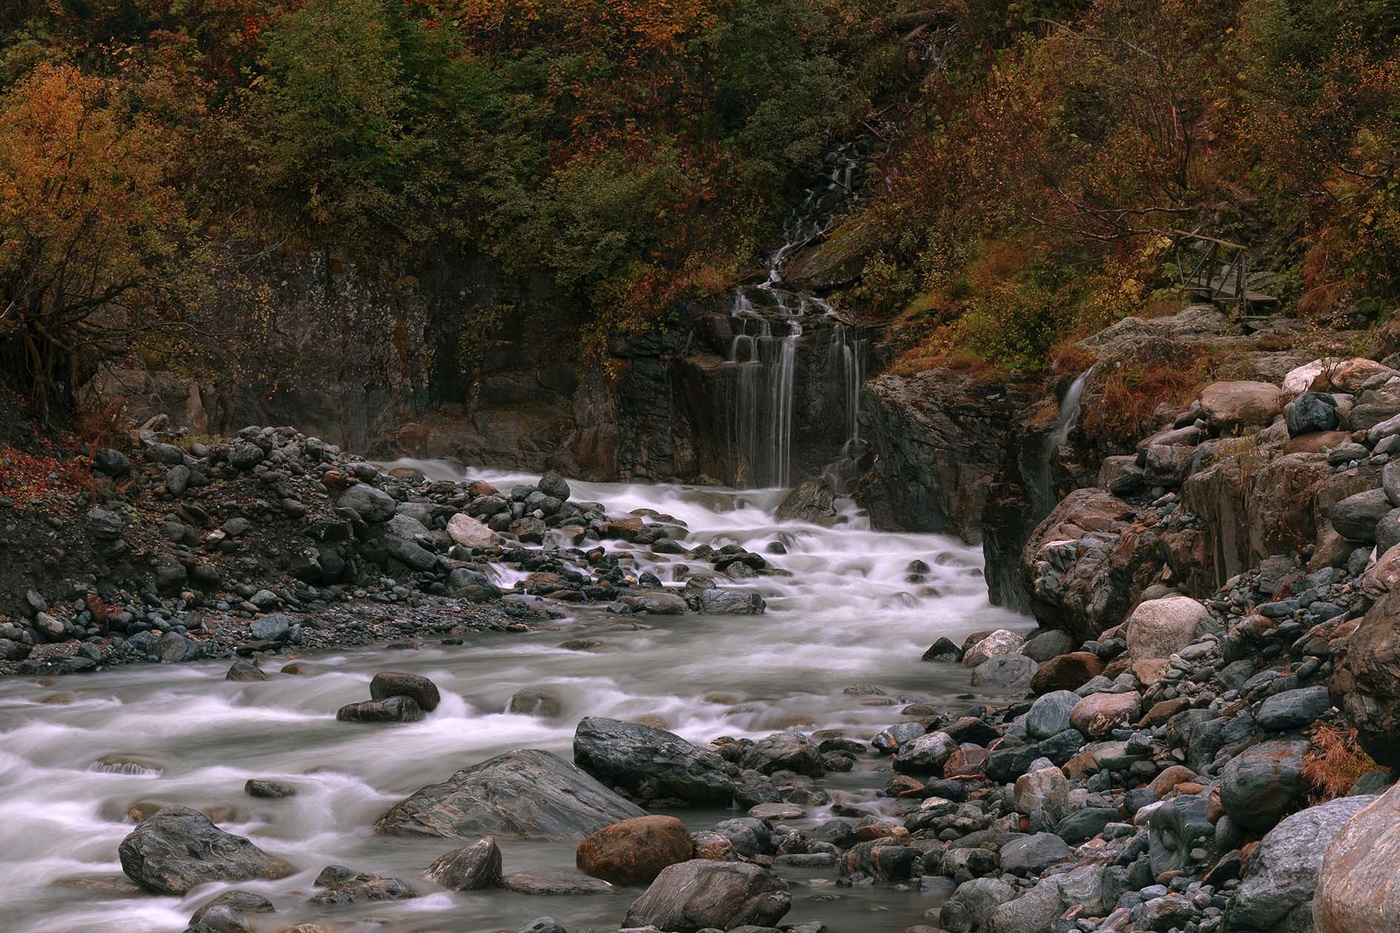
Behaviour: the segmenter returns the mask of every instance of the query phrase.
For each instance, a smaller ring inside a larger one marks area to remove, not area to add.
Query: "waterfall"
[[[1094,370],[1092,366],[1073,380],[1060,402],[1058,415],[1055,426],[1044,438],[1036,460],[1029,471],[1028,482],[1031,503],[1038,517],[1043,517],[1053,510],[1058,501],[1054,491],[1051,473],[1052,461],[1056,450],[1067,442],[1069,433],[1078,422],[1081,411],[1080,400],[1088,378]]]

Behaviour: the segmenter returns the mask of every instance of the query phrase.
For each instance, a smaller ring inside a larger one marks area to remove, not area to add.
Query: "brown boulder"
[[[1286,454],[1301,453],[1323,453],[1341,444],[1350,440],[1351,434],[1345,431],[1316,431],[1292,437],[1284,446],[1282,452]]]
[[[690,834],[680,820],[669,816],[650,815],[621,821],[604,828],[587,837],[577,848],[576,866],[588,875],[616,884],[649,884],[667,866],[694,858],[695,847]]]
[[[1040,665],[1031,682],[1031,689],[1037,696],[1061,690],[1074,691],[1104,671],[1104,662],[1092,652],[1077,651],[1051,658]]]
[[[1135,692],[1119,693],[1096,693],[1082,699],[1071,711],[1070,722],[1072,727],[1090,738],[1102,738],[1108,735],[1116,728],[1125,726],[1137,720],[1141,713],[1141,696]]]
[[[1400,786],[1396,786],[1354,815],[1343,825],[1326,850],[1318,876],[1318,884],[1313,903],[1313,917],[1316,933],[1375,933],[1400,929]]]
[[[1336,659],[1335,672],[1329,684],[1332,701],[1356,728],[1361,746],[1377,763],[1390,767],[1400,766],[1400,590],[1392,590],[1381,597],[1364,617],[1356,629],[1343,643]]]
[[[1200,400],[1206,419],[1213,428],[1225,430],[1246,426],[1266,426],[1282,409],[1282,394],[1278,387],[1268,383],[1249,381],[1215,383],[1203,389]]]

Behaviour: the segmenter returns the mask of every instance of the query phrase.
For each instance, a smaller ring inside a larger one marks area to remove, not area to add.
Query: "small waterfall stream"
[[[1058,502],[1053,483],[1052,472],[1052,461],[1058,448],[1067,442],[1069,434],[1078,423],[1081,412],[1081,398],[1088,379],[1094,369],[1090,367],[1073,380],[1060,402],[1058,416],[1054,427],[1044,438],[1037,457],[1027,478],[1031,487],[1028,492],[1038,518],[1049,514]]]

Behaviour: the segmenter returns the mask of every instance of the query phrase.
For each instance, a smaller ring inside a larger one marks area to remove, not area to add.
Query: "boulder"
[[[1057,656],[1042,663],[1032,677],[1030,686],[1032,693],[1045,694],[1054,691],[1074,691],[1104,672],[1104,662],[1092,652],[1078,651]]]
[[[367,523],[376,524],[388,522],[397,512],[397,502],[389,494],[371,485],[360,483],[349,488],[340,497],[336,505],[351,510]]]
[[[373,700],[382,700],[394,697],[406,697],[412,700],[425,712],[430,712],[437,708],[441,700],[440,693],[436,685],[429,679],[420,675],[402,671],[382,671],[375,674],[370,683],[370,693]]]
[[[1226,814],[1239,826],[1256,831],[1265,831],[1274,827],[1282,815],[1302,795],[1301,778],[1303,758],[1310,745],[1305,741],[1273,740],[1256,745],[1233,757],[1222,771],[1219,786],[1221,804]]]
[[[975,933],[997,907],[1014,899],[1018,893],[1016,888],[998,878],[978,878],[960,884],[949,899],[944,903],[939,913],[939,926],[949,933]]]
[[[769,870],[750,863],[692,860],[665,867],[643,895],[631,905],[623,921],[623,928],[650,926],[673,933],[696,933],[704,929],[730,930],[743,925],[774,927],[790,908],[791,898],[786,882]]]
[[[641,885],[651,883],[665,867],[693,859],[695,847],[690,834],[680,820],[670,816],[650,815],[617,822],[587,837],[576,850],[576,864],[578,869],[593,877],[621,885]]]
[[[1249,860],[1235,898],[1226,915],[1226,930],[1230,933],[1271,933],[1287,931],[1310,933],[1313,929],[1313,898],[1328,847],[1350,819],[1377,799],[1374,795],[1338,798],[1289,816],[1266,834]],[[1386,930],[1383,926],[1357,929]]]
[[[642,800],[675,798],[696,806],[728,806],[734,794],[734,783],[725,770],[725,762],[714,752],[694,745],[670,732],[641,724],[588,716],[581,720],[576,730],[573,746],[574,760],[580,768],[604,782]]]
[[[781,521],[801,521],[829,527],[836,523],[838,512],[835,504],[836,494],[829,484],[822,478],[805,479],[796,489],[790,492],[778,506],[775,515]]]
[[[995,656],[1019,654],[1025,642],[1021,636],[1004,628],[992,632],[974,641],[970,639],[964,650],[961,662],[966,667],[976,668]]]
[[[406,723],[421,721],[424,717],[423,711],[413,699],[403,696],[395,696],[384,699],[359,702],[345,705],[337,711],[336,718],[341,721],[368,723],[399,722]]]
[[[1045,767],[1022,775],[1015,780],[1012,801],[1014,809],[1028,818],[1032,830],[1039,831],[1053,828],[1069,811],[1070,802],[1068,781],[1059,767]]]
[[[1143,664],[1143,671],[1149,673],[1148,678],[1139,672],[1137,665],[1143,662],[1164,662],[1179,650],[1191,644],[1212,626],[1210,613],[1202,604],[1191,598],[1182,596],[1170,596],[1158,599],[1145,600],[1134,609],[1126,623],[1128,653],[1135,666],[1134,671],[1144,682],[1157,679],[1165,665]]]
[[[900,746],[898,753],[892,762],[895,772],[925,775],[941,773],[944,764],[958,747],[958,743],[946,732],[936,731],[918,737]]]
[[[470,845],[453,850],[436,859],[427,871],[428,876],[445,888],[454,891],[475,890],[500,886],[502,878],[502,856],[493,836],[487,836]]]
[[[1252,381],[1216,382],[1203,390],[1200,398],[1202,413],[1211,427],[1218,431],[1225,431],[1246,427],[1260,427],[1268,425],[1282,409],[1282,394],[1278,387],[1268,383]]]
[[[1071,721],[1071,713],[1081,700],[1077,693],[1067,690],[1058,690],[1040,696],[1032,705],[1026,715],[1025,726],[1027,734],[1034,740],[1046,739],[1070,727]]]
[[[1072,852],[1071,848],[1058,836],[1050,832],[1039,832],[1009,841],[1000,847],[1000,864],[1003,871],[1012,874],[1025,876],[1039,874],[1049,867],[1065,860]]]
[[[701,590],[697,597],[697,611],[704,614],[715,615],[760,615],[766,611],[766,602],[759,593],[745,590],[723,589],[715,587]]]
[[[612,886],[607,882],[574,872],[563,870],[536,869],[515,872],[505,876],[501,884],[508,890],[516,893],[537,896],[572,896],[612,893]]]
[[[825,772],[823,758],[817,747],[803,734],[789,731],[776,733],[759,741],[746,750],[740,762],[741,767],[770,775],[779,770],[786,770],[813,777],[821,777]]]
[[[490,834],[558,840],[583,837],[620,820],[645,814],[640,808],[622,798],[559,756],[540,750],[516,750],[458,771],[443,783],[426,786],[385,813],[375,824],[375,832],[384,835],[471,837]]]
[[[1000,689],[1027,689],[1039,667],[1032,659],[1018,653],[997,655],[978,665],[971,677],[971,685]]]
[[[1053,629],[1045,629],[1037,632],[1027,639],[1021,652],[1038,663],[1044,663],[1054,658],[1074,651],[1076,644],[1068,633]]]
[[[1363,617],[1355,631],[1343,641],[1335,661],[1335,672],[1329,683],[1332,701],[1356,728],[1361,747],[1382,766],[1400,767],[1400,682],[1400,590],[1393,590],[1384,594]]]
[[[1400,785],[1396,785],[1350,818],[1336,831],[1322,858],[1313,905],[1313,917],[1316,933],[1376,933],[1400,929]]]
[[[119,845],[118,852],[124,873],[139,885],[162,894],[181,896],[197,885],[216,881],[277,880],[288,876],[296,870],[289,862],[265,853],[248,839],[222,831],[203,814],[184,806],[166,806],[140,823]]]
[[[1284,691],[1269,697],[1263,702],[1255,718],[1262,728],[1272,731],[1287,731],[1302,728],[1316,721],[1331,708],[1332,704],[1327,687],[1318,685],[1310,687]]]
[[[313,883],[315,887],[326,889],[308,899],[310,903],[325,906],[343,906],[365,901],[377,902],[410,899],[418,896],[416,889],[409,883],[400,879],[381,876],[366,872],[358,872],[343,865],[330,865],[323,869]]]
[[[479,548],[490,548],[497,543],[497,534],[481,522],[464,513],[456,513],[448,521],[446,529],[448,535],[454,543],[462,547],[474,549]]]
[[[1072,727],[1090,738],[1102,738],[1107,736],[1115,729],[1125,727],[1137,721],[1141,714],[1141,696],[1132,690],[1124,693],[1095,693],[1080,699],[1070,713],[1070,723]]]
[[[1393,507],[1384,489],[1372,489],[1346,497],[1332,506],[1329,516],[1333,528],[1344,537],[1350,540],[1365,543],[1375,541],[1377,524]]]
[[[1296,436],[1315,432],[1332,431],[1339,425],[1340,419],[1335,398],[1331,394],[1310,392],[1301,395],[1286,407],[1286,418],[1290,436]]]

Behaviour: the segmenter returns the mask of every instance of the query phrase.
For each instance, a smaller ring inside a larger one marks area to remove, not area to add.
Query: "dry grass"
[[[1105,437],[1120,445],[1131,446],[1147,433],[1161,407],[1176,408],[1187,405],[1208,379],[1208,368],[1203,360],[1198,359],[1194,364],[1183,365],[1175,362],[1134,363],[1113,367],[1104,377],[1100,389],[1102,401],[1084,411],[1084,428],[1088,433]]]
[[[1305,784],[1310,788],[1309,803],[1313,805],[1347,794],[1361,776],[1380,767],[1361,749],[1354,726],[1324,723],[1316,727],[1311,737],[1311,747],[1304,757],[1302,775]]]

